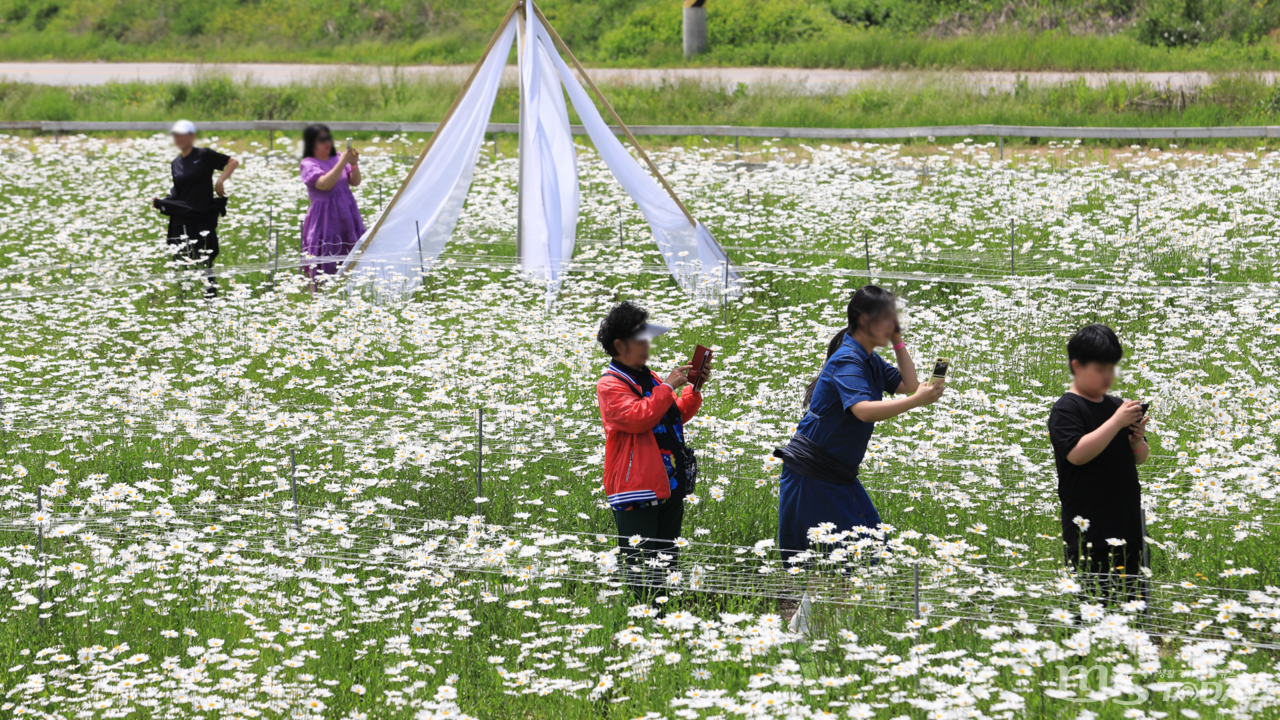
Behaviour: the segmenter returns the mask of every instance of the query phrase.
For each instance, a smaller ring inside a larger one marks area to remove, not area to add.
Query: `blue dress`
[[[885,392],[894,393],[902,382],[899,371],[875,353],[870,353],[851,337],[846,335],[841,346],[826,362],[814,390],[809,408],[796,431],[813,441],[851,467],[859,467],[876,424],[860,420],[847,409],[860,402],[882,400]],[[785,466],[780,479],[778,547],[782,550],[800,551],[808,548],[808,530],[822,523],[835,523],[835,532],[851,530],[856,527],[876,528],[880,523],[880,517],[861,483],[856,480],[850,485],[835,485],[802,475]]]

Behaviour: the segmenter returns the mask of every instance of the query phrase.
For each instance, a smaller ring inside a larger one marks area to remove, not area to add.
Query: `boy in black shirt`
[[[203,262],[210,269],[220,249],[216,230],[219,216],[226,214],[226,194],[224,183],[239,165],[236,159],[214,150],[194,147],[196,128],[190,121],[181,120],[172,127],[171,134],[180,154],[171,164],[173,187],[167,198],[153,198],[153,206],[169,217],[167,243],[180,246],[176,258]],[[217,296],[216,278],[210,274],[206,295]],[[220,170],[220,175],[215,183],[212,176]]]
[[[1145,437],[1147,418],[1139,402],[1106,395],[1115,378],[1116,366],[1124,354],[1116,334],[1106,325],[1096,324],[1081,328],[1070,340],[1067,347],[1073,380],[1069,390],[1055,404],[1047,421],[1057,469],[1066,563],[1084,572],[1135,577],[1140,574],[1145,534],[1137,467],[1148,459],[1150,450]],[[1082,568],[1081,554],[1088,558]]]

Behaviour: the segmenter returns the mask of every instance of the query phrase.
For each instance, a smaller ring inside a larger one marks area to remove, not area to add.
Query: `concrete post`
[[[708,48],[705,0],[684,0],[683,15],[683,56],[687,59],[706,52]]]

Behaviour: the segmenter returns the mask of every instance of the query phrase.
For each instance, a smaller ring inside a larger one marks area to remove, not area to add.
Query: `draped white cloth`
[[[557,291],[563,266],[573,260],[580,199],[576,154],[564,95],[553,60],[556,55],[554,46],[534,14],[528,12],[520,61],[522,116],[520,189],[522,196],[520,205],[521,261],[522,270],[528,279],[546,281],[552,294]]]
[[[728,262],[726,253],[701,222],[694,227],[674,200],[627,150],[613,133],[574,74],[558,53],[552,52],[550,56],[575,110],[598,153],[627,193],[636,203],[649,224],[658,247],[673,276],[688,290],[707,288],[720,289],[727,278],[730,293],[740,286],[740,278]],[[530,14],[530,24],[550,48],[552,42],[546,30],[534,15]]]
[[[353,271],[358,275],[371,272],[396,292],[409,292],[420,284],[422,273],[440,255],[456,226],[472,181],[473,174],[518,23],[514,18],[509,20],[468,90],[414,173],[405,182],[398,194],[384,210],[379,222],[375,221],[344,263],[343,271]]]
[[[346,260],[342,270],[374,274],[394,292],[409,292],[420,284],[422,272],[440,255],[456,226],[465,201],[506,62],[518,28],[523,29],[523,45],[519,57],[522,132],[519,215],[521,270],[527,278],[548,283],[549,293],[556,294],[564,268],[573,258],[580,201],[576,154],[565,98],[566,91],[597,151],[628,195],[636,201],[673,276],[686,290],[739,293],[740,279],[728,262],[725,252],[701,223],[691,224],[676,202],[618,140],[556,48],[550,34],[534,13],[528,13],[525,24],[509,19],[469,89],[417,168]]]

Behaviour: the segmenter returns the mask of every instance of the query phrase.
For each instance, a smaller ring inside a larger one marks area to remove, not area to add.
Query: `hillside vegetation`
[[[708,0],[710,52],[695,64],[825,67],[902,67],[1020,69],[1201,69],[1216,70],[1273,68],[1280,59],[1280,2],[1239,0],[1066,0],[1005,3],[976,0]],[[0,0],[0,56],[9,59],[55,59],[370,62],[398,64],[474,61],[509,4],[507,0],[173,0]],[[544,0],[540,6],[584,61],[600,65],[680,66],[681,12],[679,0]]]

